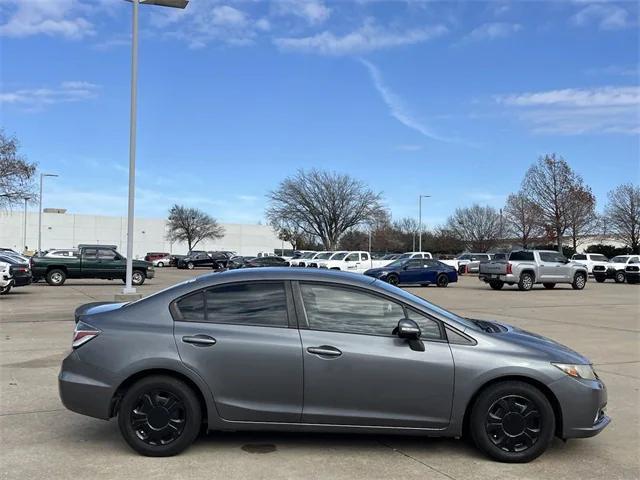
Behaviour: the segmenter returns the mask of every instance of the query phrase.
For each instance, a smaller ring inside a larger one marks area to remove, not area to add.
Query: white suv
[[[586,266],[589,274],[593,274],[593,267],[596,265],[603,266],[607,267],[609,262],[606,256],[600,254],[586,253],[581,254],[574,254],[571,258],[572,261],[579,263]]]

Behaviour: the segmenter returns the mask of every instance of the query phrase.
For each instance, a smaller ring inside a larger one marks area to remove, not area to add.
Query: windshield
[[[400,259],[406,259],[411,257],[412,255],[412,253],[405,253],[401,255],[397,258]]]
[[[626,263],[626,262],[629,257],[627,256],[615,256],[617,257],[613,257],[610,261],[612,263]]]
[[[320,254],[315,258],[321,260],[323,260],[328,259],[334,254],[331,252],[328,252]]]
[[[346,256],[348,252],[341,252],[333,254],[330,258],[332,260],[342,260]]]
[[[451,312],[429,302],[422,298],[407,291],[391,285],[385,282],[376,279],[376,285],[392,293],[400,295],[407,299],[419,304],[422,306],[438,315],[456,322],[463,325],[468,328],[475,330],[483,330],[482,328],[470,320],[459,316]]]
[[[597,261],[602,261],[607,262],[608,260],[606,256],[602,255],[592,255],[592,260]]]
[[[316,253],[317,252],[307,252],[300,257],[298,258],[307,259],[313,257]]]

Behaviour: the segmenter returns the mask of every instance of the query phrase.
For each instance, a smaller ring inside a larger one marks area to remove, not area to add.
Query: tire
[[[4,295],[8,294],[11,290],[12,286],[10,285],[8,285],[4,287],[0,287],[0,295]]]
[[[556,284],[554,283],[543,283],[544,288],[547,289],[551,289],[555,288]]]
[[[437,278],[436,283],[437,287],[444,288],[448,287],[449,281],[448,276],[444,274],[440,274]]]
[[[462,265],[458,267],[458,274],[465,274],[466,272],[466,265]]]
[[[597,276],[594,275],[594,280],[595,278],[596,282],[601,283],[605,282],[606,278],[607,277]]]
[[[120,404],[118,414],[118,425],[123,438],[131,448],[142,455],[154,457],[164,457],[176,455],[190,446],[198,435],[201,427],[202,414],[200,404],[194,391],[182,381],[168,376],[150,376],[140,380],[127,390]],[[173,406],[168,409],[164,408],[170,401]]]
[[[66,274],[63,270],[59,269],[53,269],[47,272],[46,278],[46,282],[51,286],[61,286],[65,283],[66,279]]]
[[[399,282],[399,277],[395,274],[391,274],[387,276],[386,282],[394,286],[398,286]]]
[[[637,284],[638,282],[638,278],[633,276],[627,276],[626,280],[628,284]]]
[[[614,279],[616,283],[624,283],[626,279],[626,276],[624,271],[620,271],[616,272]]]
[[[574,277],[573,281],[571,285],[574,290],[580,290],[584,289],[585,286],[587,281],[587,276],[586,274],[581,272],[577,272]]]
[[[194,269],[195,265],[191,262],[190,262],[186,264],[187,268],[187,269],[192,270]]]
[[[132,285],[137,286],[143,285],[146,279],[146,273],[140,270],[134,270],[132,273]]]
[[[157,265],[157,267],[162,268],[164,267],[164,263],[162,262],[158,262]]]
[[[518,284],[518,288],[522,291],[528,291],[532,289],[534,284],[534,278],[532,274],[527,272],[521,274]]]
[[[553,409],[549,401],[543,393],[530,384],[517,381],[507,381],[491,385],[481,392],[473,405],[470,420],[470,434],[477,448],[495,460],[508,463],[526,463],[536,458],[544,452],[552,441],[555,430],[555,417]]]
[[[489,282],[489,286],[494,290],[501,290],[503,287],[504,286],[504,282],[500,280],[492,280],[490,281]]]

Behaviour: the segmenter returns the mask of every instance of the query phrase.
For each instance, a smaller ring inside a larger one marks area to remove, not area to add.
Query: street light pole
[[[419,224],[418,228],[419,234],[419,242],[418,251],[422,253],[422,198],[428,198],[431,196],[429,195],[419,195]]]
[[[42,208],[43,186],[43,177],[58,177],[58,174],[54,174],[40,173],[39,197],[39,209],[38,232],[38,252],[39,254],[41,251],[42,223]]]
[[[130,130],[129,162],[128,203],[127,220],[127,236],[125,286],[123,289],[123,294],[135,294],[136,290],[132,285],[133,263],[134,210],[135,190],[136,133],[137,119],[137,87],[138,65],[138,13],[140,3],[169,7],[180,8],[185,8],[190,0],[126,0],[133,3],[132,28],[131,76]]]
[[[26,241],[27,221],[27,203],[30,198],[31,197],[24,197],[24,215],[23,234],[23,238],[22,247],[23,253],[25,253],[26,247]]]

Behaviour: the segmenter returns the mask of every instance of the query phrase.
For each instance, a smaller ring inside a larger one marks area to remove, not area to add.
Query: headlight
[[[590,380],[597,380],[598,378],[592,366],[590,365],[577,365],[567,364],[551,363],[556,367],[563,371],[568,375],[575,378]]]

